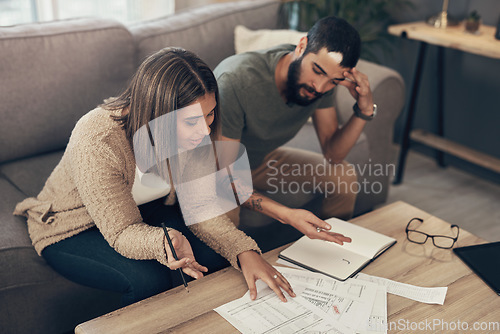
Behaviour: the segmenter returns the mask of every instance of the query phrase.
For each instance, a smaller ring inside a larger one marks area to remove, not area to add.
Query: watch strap
[[[362,119],[368,121],[372,120],[375,116],[377,111],[377,106],[375,103],[373,106],[373,114],[369,116],[362,113],[360,108],[359,107],[357,101],[353,106],[354,115],[357,117]]]

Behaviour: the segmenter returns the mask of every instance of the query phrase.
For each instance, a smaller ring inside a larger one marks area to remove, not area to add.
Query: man
[[[289,208],[255,191],[243,205],[294,227],[307,236],[340,243],[349,242],[350,238],[328,231],[331,227],[322,220],[334,216],[348,220],[352,215],[358,187],[354,170],[344,159],[359,137],[367,121],[374,117],[376,111],[367,77],[355,68],[360,55],[360,37],[356,30],[344,20],[336,17],[328,17],[317,22],[297,46],[283,45],[266,50],[241,54],[230,57],[221,62],[214,71],[219,85],[223,140],[240,141],[246,147],[250,162],[254,188],[263,191],[275,189],[276,184],[286,185],[292,182],[302,185],[301,190],[311,192],[320,191],[324,198],[319,218],[307,210]],[[324,155],[291,148],[280,147],[293,137],[311,116]],[[337,85],[345,86],[357,102],[353,108],[356,113],[340,129],[332,99],[333,90]],[[314,173],[310,168],[306,171],[306,166],[318,166],[327,163],[329,173]],[[304,166],[303,171],[296,166]]]

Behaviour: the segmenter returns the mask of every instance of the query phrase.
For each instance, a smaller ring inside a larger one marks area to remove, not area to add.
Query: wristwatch
[[[359,107],[357,101],[353,106],[354,115],[364,120],[369,121],[373,119],[376,115],[377,111],[377,105],[375,104],[373,104],[373,111],[372,115],[369,116],[362,113]]]

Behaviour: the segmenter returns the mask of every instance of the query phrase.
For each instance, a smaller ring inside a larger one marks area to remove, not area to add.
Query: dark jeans
[[[83,285],[99,289],[121,292],[123,306],[130,304],[167,290],[182,284],[180,274],[176,271],[172,271],[155,260],[135,260],[129,259],[119,254],[110,246],[96,227],[47,247],[42,251],[42,255],[52,268],[62,275],[70,280]],[[160,226],[161,222],[183,233],[189,241],[197,261],[208,268],[210,273],[229,266],[229,262],[215,252],[200,240],[186,227],[178,205],[166,206],[162,204],[164,198],[139,206],[144,221],[153,226]],[[188,281],[190,276],[184,275]]]

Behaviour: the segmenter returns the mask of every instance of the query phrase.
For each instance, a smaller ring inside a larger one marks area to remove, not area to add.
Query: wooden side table
[[[423,22],[416,22],[388,26],[389,34],[420,41],[420,46],[417,58],[409,103],[403,133],[403,137],[394,184],[401,184],[407,155],[412,140],[434,148],[439,151],[437,161],[440,166],[444,166],[443,157],[443,152],[447,153],[494,171],[500,174],[500,159],[491,156],[474,150],[444,138],[444,102],[443,98],[444,88],[443,72],[444,68],[444,48],[449,48],[496,59],[500,59],[500,41],[495,39],[495,27],[485,25],[481,26],[478,34],[471,34],[465,33],[463,25],[456,26],[443,29],[433,27]],[[428,44],[438,45],[438,105],[437,134],[431,134],[421,130],[412,130],[412,127],[423,68],[426,49]]]

